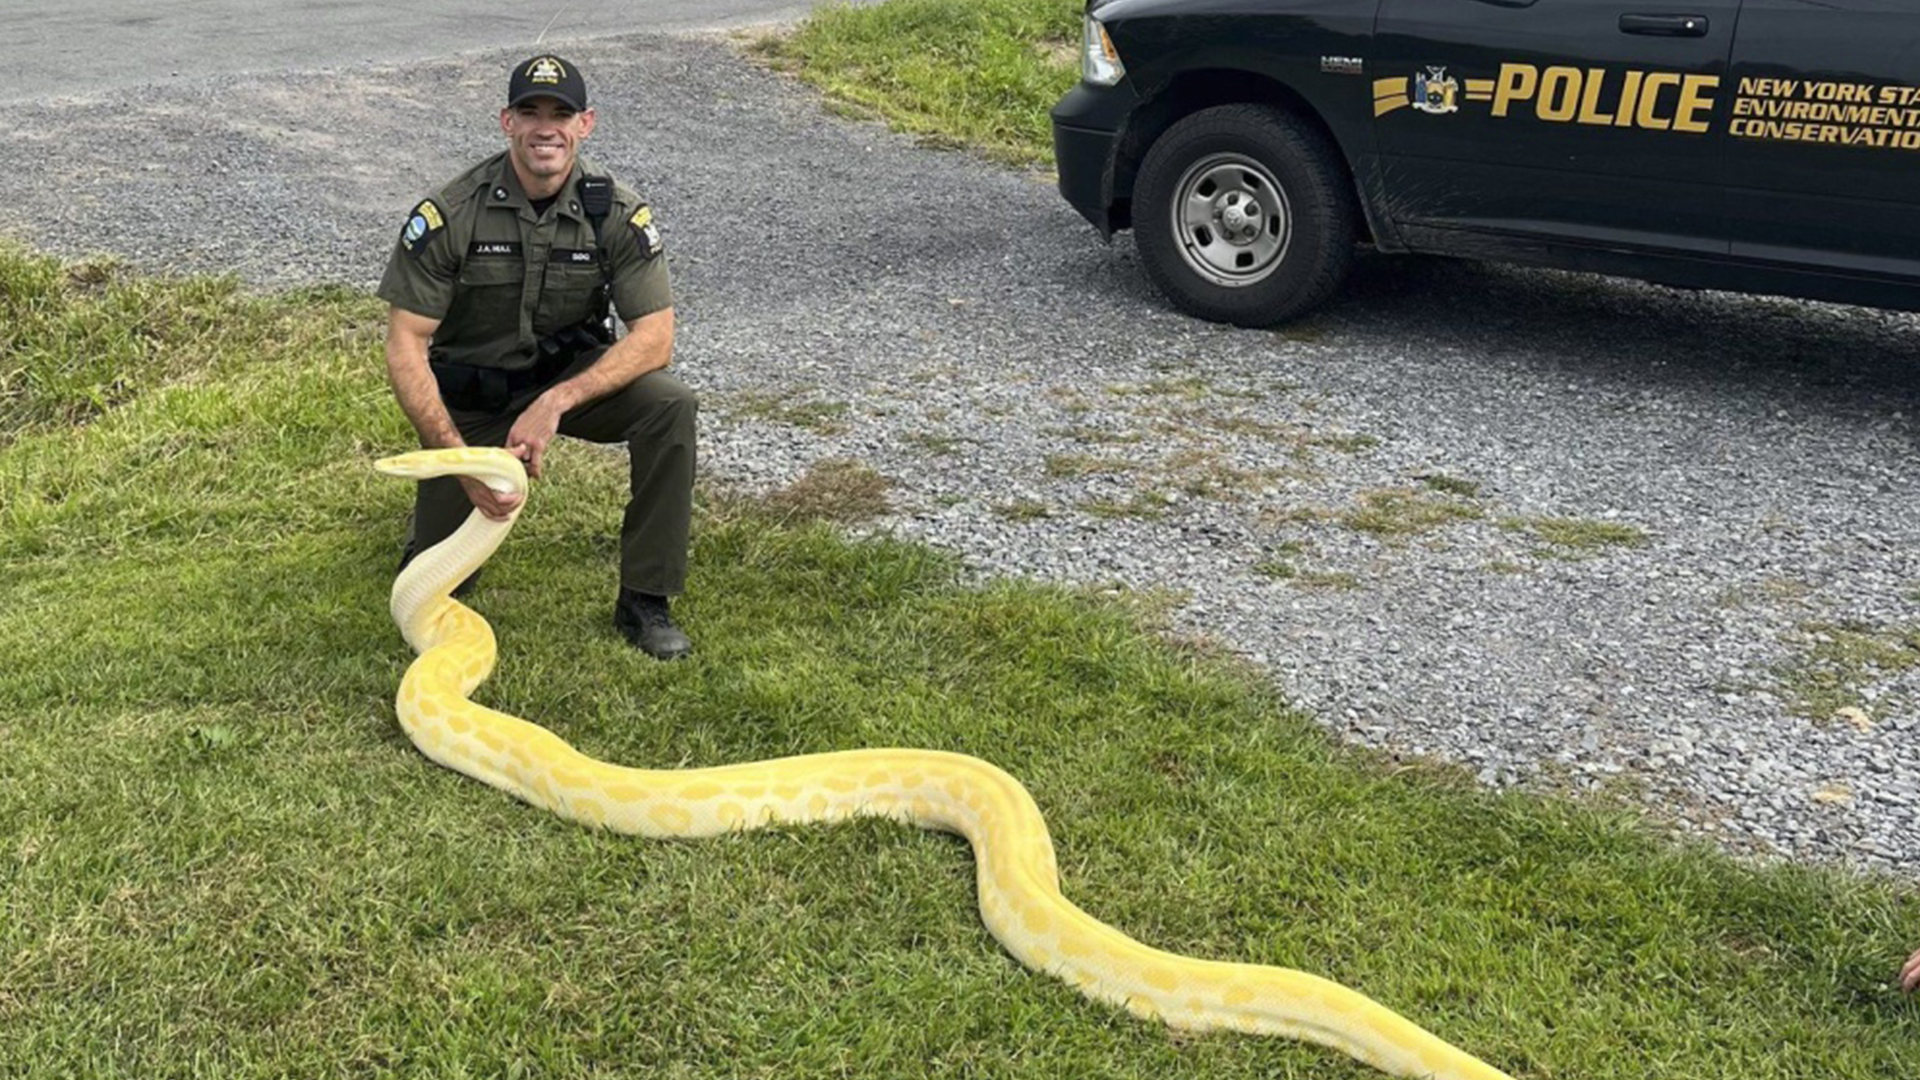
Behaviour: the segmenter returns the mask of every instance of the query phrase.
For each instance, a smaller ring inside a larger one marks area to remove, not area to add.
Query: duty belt
[[[583,353],[606,345],[586,327],[571,327],[539,339],[534,363],[528,368],[513,370],[429,360],[443,401],[450,407],[471,412],[498,413],[506,409],[513,398],[530,388],[551,383]]]

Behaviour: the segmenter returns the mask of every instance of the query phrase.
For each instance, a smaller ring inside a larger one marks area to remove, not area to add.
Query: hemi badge
[[[1330,56],[1322,56],[1320,63],[1321,70],[1326,73],[1349,75],[1362,75],[1364,71],[1364,60],[1356,57]]]

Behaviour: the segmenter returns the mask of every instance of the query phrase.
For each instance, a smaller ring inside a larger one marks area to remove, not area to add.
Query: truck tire
[[[1145,156],[1136,181],[1132,213],[1137,245],[1149,278],[1176,306],[1201,318],[1248,327],[1268,326],[1294,319],[1320,305],[1339,287],[1353,261],[1358,212],[1354,193],[1340,153],[1319,129],[1275,106],[1238,104],[1207,108],[1183,118],[1161,135]]]

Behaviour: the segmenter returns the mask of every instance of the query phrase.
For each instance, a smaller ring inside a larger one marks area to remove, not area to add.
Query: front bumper
[[[1110,88],[1083,83],[1072,89],[1051,111],[1058,186],[1065,200],[1107,238],[1113,233],[1114,184],[1118,152],[1126,133],[1126,125],[1140,99],[1128,82],[1124,80]]]

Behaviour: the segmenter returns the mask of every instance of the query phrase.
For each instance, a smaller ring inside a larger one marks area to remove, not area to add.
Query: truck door
[[[1722,255],[1729,249],[1725,223],[1725,119],[1729,106],[1728,70],[1740,0],[1382,0],[1369,65],[1386,206],[1411,239],[1426,230],[1473,230],[1516,238],[1555,238],[1616,248]]]
[[[1747,0],[1735,46],[1730,96],[1731,229],[1734,255],[1854,274],[1920,276],[1920,5],[1911,0]]]

